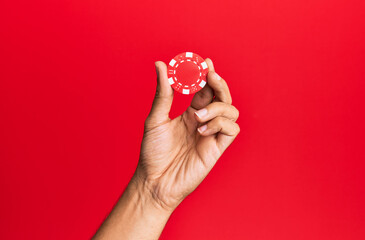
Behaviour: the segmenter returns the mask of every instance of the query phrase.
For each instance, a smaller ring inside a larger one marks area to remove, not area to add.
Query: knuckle
[[[217,115],[221,115],[220,102],[212,102],[214,103],[210,103],[206,108],[208,111],[209,115],[213,115],[212,116],[219,114]]]
[[[232,97],[230,96],[228,96],[227,103],[231,105],[232,103]]]
[[[225,103],[219,102],[214,102],[210,104],[215,108],[220,108],[221,109],[224,104]]]
[[[214,87],[218,85],[217,84],[214,77],[214,71],[209,71],[207,75],[208,85],[214,89],[217,87]]]
[[[225,122],[225,118],[221,117],[217,117],[216,120],[217,125],[222,126],[223,126]]]
[[[240,127],[237,123],[235,123],[236,127],[236,134],[239,134],[241,130]]]
[[[156,89],[155,97],[155,101],[162,99],[162,100],[169,99],[173,96],[173,94],[163,93],[162,90],[158,89]]]
[[[239,116],[239,110],[234,106],[232,106],[234,114],[234,120],[237,120]]]
[[[159,84],[158,84],[155,91],[155,98],[158,98],[161,94],[161,88]]]

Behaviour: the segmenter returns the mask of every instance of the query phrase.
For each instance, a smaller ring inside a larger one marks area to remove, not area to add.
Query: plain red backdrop
[[[234,104],[240,111],[241,133],[198,189],[185,200],[173,214],[160,239],[332,239],[365,239],[365,152],[364,147],[365,33],[364,0],[300,0],[150,1],[92,0],[29,1],[13,0],[0,3],[0,239],[87,239],[92,236],[121,194],[133,173],[138,160],[144,120],[149,111],[155,90],[154,60],[167,62],[179,52],[192,51],[214,60],[217,72],[228,81]],[[172,115],[180,114],[187,106],[191,98],[176,94]]]

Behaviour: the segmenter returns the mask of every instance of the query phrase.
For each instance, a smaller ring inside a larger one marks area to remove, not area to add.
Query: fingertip
[[[207,129],[207,125],[204,125],[200,127],[196,130],[202,135],[204,135],[204,133]]]
[[[157,61],[154,63],[155,65],[156,70],[160,69],[159,68],[160,62],[162,61]]]
[[[166,64],[164,62],[160,61],[156,61],[155,64],[156,71],[158,71],[162,70],[167,69]]]
[[[159,78],[160,74],[159,73],[160,69],[159,65],[160,67],[160,61],[156,61],[155,63],[155,67],[157,78]]]
[[[199,123],[200,119],[198,115],[197,112],[194,112],[194,116],[197,121],[198,121]]]
[[[156,71],[157,77],[157,90],[156,94],[157,94],[160,96],[166,96],[173,95],[173,91],[168,81],[167,74],[167,67],[165,63],[161,61],[156,61],[155,64]]]
[[[194,112],[194,116],[197,121],[199,122],[203,122],[202,118],[201,118],[197,112]]]
[[[155,63],[156,73],[159,80],[160,76],[162,78],[167,77],[167,68],[165,63],[161,61],[156,61]]]
[[[214,66],[213,62],[210,58],[206,58],[205,61],[207,63],[209,71],[214,71]]]

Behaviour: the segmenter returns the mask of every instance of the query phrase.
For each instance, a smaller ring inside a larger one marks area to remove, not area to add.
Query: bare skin
[[[168,82],[166,65],[162,62],[156,62],[157,82],[156,94],[151,111],[145,122],[145,130],[143,138],[139,162],[134,175],[127,188],[109,216],[102,225],[93,239],[158,239],[169,217],[174,210],[203,180],[229,145],[233,142],[240,130],[236,121],[239,115],[238,111],[232,104],[232,100],[227,84],[215,71],[213,64],[210,59],[205,59],[209,69],[206,86],[194,96],[190,106],[183,114],[172,120],[168,117],[173,99],[173,91]]]

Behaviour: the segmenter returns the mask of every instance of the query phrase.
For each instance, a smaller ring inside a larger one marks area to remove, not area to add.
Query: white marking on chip
[[[182,93],[185,94],[189,94],[190,90],[189,92],[189,89],[183,89]]]
[[[170,85],[174,84],[174,81],[172,77],[171,76],[168,80]]]
[[[176,62],[174,59],[172,59],[169,64],[172,68]]]
[[[189,59],[187,59],[187,61],[192,61]]]
[[[206,83],[203,79],[199,85],[202,89],[206,84]]]
[[[186,52],[186,57],[191,58],[193,57],[193,53],[191,52]]]
[[[205,68],[206,70],[207,66],[206,62],[202,62],[201,64],[204,70]]]

